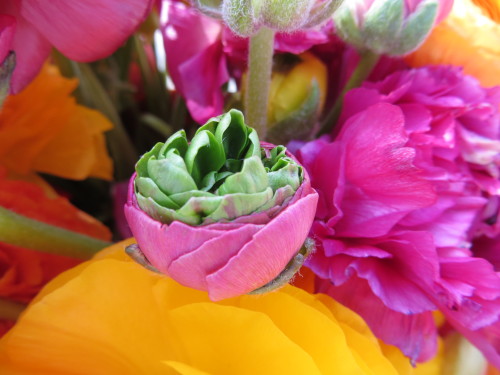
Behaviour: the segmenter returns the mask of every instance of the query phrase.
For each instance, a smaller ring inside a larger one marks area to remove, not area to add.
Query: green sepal
[[[413,51],[424,41],[431,31],[437,16],[439,4],[434,0],[427,1],[424,1],[418,5],[415,11],[407,19],[401,34],[397,41],[398,43],[389,51],[389,55],[398,56],[407,54]]]
[[[369,46],[369,49],[374,52],[380,54],[387,52],[387,46],[390,45],[391,41],[398,38],[402,30],[404,15],[404,0],[375,0],[365,15],[365,21],[363,27],[364,46]]]

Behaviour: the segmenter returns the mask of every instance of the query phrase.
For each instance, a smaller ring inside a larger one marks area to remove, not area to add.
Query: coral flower
[[[46,65],[34,81],[20,94],[8,96],[0,112],[0,164],[19,175],[28,175],[37,172],[52,174],[60,177],[79,180],[89,177],[97,177],[105,179],[112,179],[112,162],[107,153],[103,132],[112,129],[112,124],[100,113],[77,104],[75,99],[70,94],[77,86],[77,80],[62,77],[55,66]]]
[[[44,192],[39,186],[27,182],[6,179],[6,171],[0,167],[0,206],[16,213],[35,220],[103,240],[110,240],[110,232],[106,227],[93,218],[72,206],[67,199],[61,197],[53,198],[48,198]],[[40,289],[47,282],[62,271],[80,262],[76,259],[37,252],[5,243],[0,242],[0,296],[22,302],[28,302]]]
[[[78,61],[91,61],[106,57],[119,47],[147,15],[153,0],[81,0],[77,1],[65,0],[57,0],[41,3],[35,0],[3,0],[0,4],[0,15],[9,17],[4,19],[0,18],[0,44],[9,43],[8,49],[12,50],[16,53],[17,64],[11,81],[11,92],[16,93],[23,89],[36,75],[49,55],[53,46],[71,59]],[[5,45],[0,48],[0,58],[3,49]]]
[[[427,40],[416,52],[409,56],[406,60],[411,66],[422,66],[430,64],[448,64],[463,67],[465,73],[475,76],[485,86],[500,85],[500,3],[495,0],[456,0],[452,11],[446,20],[436,27]]]
[[[276,292],[261,296],[243,296],[216,303],[210,302],[206,293],[181,286],[171,279],[155,275],[126,258],[123,251],[129,241],[114,245],[95,259],[65,273],[49,284],[25,312],[17,324],[0,342],[0,373],[7,374],[43,373],[48,374],[135,374],[179,374],[190,375],[213,374],[280,374],[393,375],[400,374],[383,354],[378,343],[364,322],[355,314],[325,295],[311,295],[295,287],[287,286]]]

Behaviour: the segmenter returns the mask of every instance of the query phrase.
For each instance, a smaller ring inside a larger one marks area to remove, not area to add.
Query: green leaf
[[[198,190],[191,190],[193,191],[189,191],[173,194],[169,196],[172,201],[173,201],[180,206],[179,207],[183,206],[190,198],[195,197],[215,197],[216,195],[212,193]]]
[[[218,140],[223,146],[225,152],[226,158],[239,159],[247,142],[247,125],[245,125],[243,114],[239,111],[233,109],[223,116],[217,127],[215,135]]]
[[[161,191],[154,181],[150,178],[143,177],[139,177],[135,179],[136,191],[142,195],[147,198],[152,198],[155,202],[164,207],[172,209],[177,209],[181,207],[173,201],[165,194]]]
[[[214,212],[207,216],[208,221],[219,221],[224,219],[231,220],[241,216],[248,215],[254,212],[264,205],[268,200],[272,198],[273,193],[271,188],[268,188],[261,192],[251,194],[239,193],[224,195],[221,203],[217,209]]]
[[[195,182],[188,172],[183,159],[177,154],[176,150],[170,150],[167,154],[166,158],[158,160],[153,156],[150,159],[148,163],[148,173],[161,190],[168,195],[197,189],[197,186]]]
[[[192,140],[185,155],[185,162],[187,169],[197,184],[201,186],[201,181],[204,176],[211,171],[218,171],[224,164],[225,160],[224,151],[222,146],[211,132],[204,130],[204,131],[197,133]]]
[[[147,165],[151,157],[155,157],[158,158],[159,153],[164,144],[161,142],[159,142],[149,151],[142,155],[138,162],[136,164],[135,168],[138,176],[143,177],[147,177],[149,176],[148,172],[148,168]]]
[[[243,167],[241,171],[226,178],[224,182],[217,191],[217,195],[223,195],[237,193],[246,193],[250,194],[264,191],[268,186],[268,179],[267,174],[260,158],[254,156],[244,160]]]
[[[168,138],[164,145],[159,152],[159,153],[163,159],[167,155],[168,151],[172,149],[176,149],[181,157],[184,157],[188,147],[188,143],[184,129],[178,131]]]
[[[260,157],[261,152],[260,141],[257,132],[252,128],[248,128],[251,130],[248,134],[248,138],[247,145],[245,148],[246,152],[244,156],[244,158],[248,158],[252,156],[256,156]]]
[[[177,211],[178,214],[182,216],[197,217],[197,220],[201,222],[204,218],[208,216],[218,208],[223,200],[223,197],[215,196],[209,197],[191,197],[182,208]]]
[[[274,191],[281,187],[288,185],[295,191],[297,190],[301,183],[300,172],[300,167],[295,164],[287,164],[286,166],[276,171],[268,172],[269,184]]]

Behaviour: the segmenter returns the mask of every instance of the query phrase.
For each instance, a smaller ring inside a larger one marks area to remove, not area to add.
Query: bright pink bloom
[[[298,157],[310,172],[312,183],[320,195],[319,206],[312,232],[318,242],[318,250],[308,264],[324,280],[319,287],[362,315],[380,338],[399,347],[414,360],[426,360],[434,353],[436,328],[429,312],[438,307],[456,328],[474,342],[495,365],[500,366],[499,346],[492,333],[500,323],[500,279],[492,264],[496,247],[486,246],[484,241],[471,245],[475,235],[484,233],[494,237],[498,229],[494,227],[498,214],[500,151],[500,89],[483,89],[477,81],[453,68],[438,67],[394,72],[381,82],[367,82],[360,88],[352,90],[346,95],[339,125],[342,129],[334,142],[316,141],[303,147]],[[390,147],[391,138],[399,140]],[[331,172],[324,174],[329,165]]]
[[[208,291],[210,299],[215,301],[248,293],[265,285],[277,277],[297,253],[306,238],[313,220],[318,198],[317,194],[311,187],[308,175],[304,170],[304,180],[290,200],[264,211],[249,215],[239,217],[229,222],[218,222],[206,225],[192,226],[175,220],[170,225],[154,220],[139,208],[134,191],[135,174],[131,179],[127,204],[125,206],[125,214],[130,227],[143,253],[152,265],[162,273],[168,275],[182,284],[196,289]],[[271,149],[267,143],[261,146]]]
[[[12,16],[15,20],[15,33],[9,49],[15,50],[17,63],[11,82],[11,89],[13,93],[18,93],[28,83],[32,80],[50,54],[52,46],[68,57],[77,61],[90,61],[106,57],[119,47],[147,15],[153,0],[57,0],[41,2],[36,0],[3,0],[0,4],[0,14]],[[4,42],[2,36],[2,23],[0,20],[0,53]]]

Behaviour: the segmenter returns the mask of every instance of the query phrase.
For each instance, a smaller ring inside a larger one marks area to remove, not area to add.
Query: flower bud
[[[194,2],[198,9],[208,15],[222,18],[232,31],[241,36],[249,36],[257,32],[260,27],[264,26],[279,31],[290,32],[302,28],[307,28],[315,26],[327,20],[339,6],[343,0],[289,0],[285,1],[281,0],[195,0]]]
[[[297,270],[297,259],[303,261],[307,251],[300,252],[314,217],[318,195],[312,189],[306,172],[286,150],[283,146],[261,145],[255,130],[245,124],[241,112],[232,110],[224,115],[211,119],[197,131],[191,142],[187,141],[184,131],[177,132],[164,143],[159,143],[139,160],[129,186],[129,195],[125,210],[126,217],[139,246],[130,248],[129,253],[142,264],[170,276],[185,286],[208,291],[211,299],[217,300],[251,292],[267,285],[280,286],[291,277],[290,269]],[[283,281],[277,285],[273,280],[277,278]]]
[[[403,0],[360,0],[345,3],[334,15],[334,19],[338,34],[341,38],[361,51],[368,50],[377,54],[386,54],[392,56],[400,56],[410,53],[420,46],[429,34],[438,19],[442,18],[449,9],[451,0],[421,0],[417,1]]]
[[[275,59],[271,83],[268,116],[269,127],[267,137],[271,142],[285,144],[294,139],[305,139],[309,137],[325,103],[327,86],[327,70],[325,65],[311,53],[306,52],[300,55],[283,54],[275,56]]]

